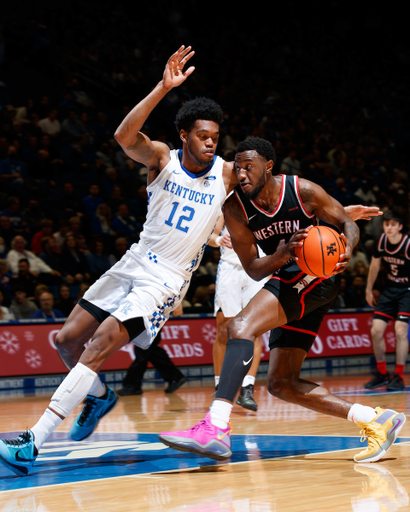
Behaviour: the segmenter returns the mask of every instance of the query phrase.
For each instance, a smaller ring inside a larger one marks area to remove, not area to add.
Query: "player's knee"
[[[268,378],[267,388],[269,393],[275,397],[283,400],[288,401],[289,394],[290,388],[289,383],[285,380],[276,378],[275,376]]]
[[[240,338],[251,339],[248,328],[247,323],[244,318],[240,314],[229,321],[227,328],[227,335],[228,339],[236,338]]]
[[[74,340],[70,336],[68,331],[63,328],[63,329],[58,332],[55,339],[55,345],[59,353],[70,349],[74,344]]]

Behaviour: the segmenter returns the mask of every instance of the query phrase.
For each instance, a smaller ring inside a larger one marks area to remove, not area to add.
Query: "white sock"
[[[220,376],[216,376],[214,377],[215,379],[215,386],[218,386],[219,384]]]
[[[353,404],[348,413],[347,419],[352,422],[357,423],[358,421],[363,422],[370,422],[376,417],[377,413],[375,409],[371,407],[362,405],[357,403]]]
[[[97,376],[94,381],[88,393],[90,395],[96,397],[102,397],[107,391],[105,384],[103,384],[98,376]]]
[[[248,375],[246,375],[243,380],[242,385],[242,387],[245,387],[249,385],[254,385],[255,381],[255,377]]]
[[[222,429],[226,429],[228,425],[230,418],[231,413],[233,406],[231,403],[220,400],[214,400],[210,408],[211,419],[211,423],[215,426]]]
[[[34,439],[37,450],[39,450],[47,439],[51,434],[59,425],[63,420],[53,412],[47,408],[43,415],[33,428],[29,429],[33,432],[35,439]]]

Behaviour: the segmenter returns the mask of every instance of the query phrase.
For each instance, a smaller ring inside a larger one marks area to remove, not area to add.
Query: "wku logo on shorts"
[[[293,288],[297,289],[299,293],[310,284],[313,280],[317,279],[316,277],[307,275],[305,277],[298,281],[296,285]]]

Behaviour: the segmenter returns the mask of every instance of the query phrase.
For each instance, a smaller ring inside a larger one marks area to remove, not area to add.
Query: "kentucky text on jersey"
[[[212,202],[215,197],[215,195],[192,190],[169,180],[166,180],[163,189],[175,195],[183,198],[193,202],[208,205],[212,205]]]
[[[300,229],[299,227],[300,223],[299,220],[294,220],[292,221],[281,221],[272,223],[270,226],[261,229],[257,231],[253,231],[254,236],[258,240],[263,240],[275,235],[282,234],[294,233]]]

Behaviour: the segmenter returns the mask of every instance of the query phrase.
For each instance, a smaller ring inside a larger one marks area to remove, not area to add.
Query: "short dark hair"
[[[175,124],[178,132],[181,130],[189,131],[197,120],[208,120],[213,121],[219,125],[223,122],[224,118],[222,108],[212,99],[201,97],[185,102],[176,114]]]
[[[276,160],[276,155],[274,149],[272,145],[268,140],[257,137],[251,137],[247,138],[239,144],[236,150],[237,153],[246,151],[250,151],[255,150],[259,155],[263,157],[268,161],[272,160],[275,164]]]
[[[397,210],[392,209],[385,212],[383,216],[383,221],[395,221],[400,223],[398,224],[403,224],[403,220],[401,216]]]

